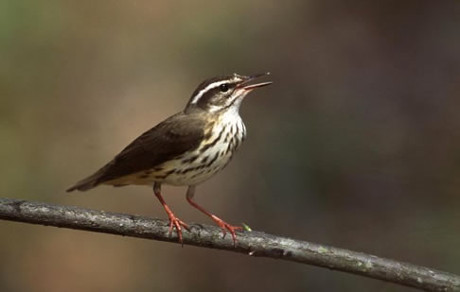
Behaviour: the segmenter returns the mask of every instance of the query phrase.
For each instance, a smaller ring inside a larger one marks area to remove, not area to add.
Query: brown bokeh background
[[[342,247],[460,273],[460,36],[460,1],[293,1],[112,1],[3,1],[0,5],[0,154],[1,196],[167,218],[148,187],[100,188],[87,193],[64,193],[69,185],[100,167],[140,133],[182,108],[197,84],[208,77],[236,72],[246,74],[270,71],[275,84],[249,95],[241,110],[249,137],[228,168],[198,188],[197,201],[234,224],[245,222],[256,230]],[[0,221],[0,291],[297,291],[410,291],[391,284],[308,266],[166,243]],[[190,222],[210,221],[185,203],[185,188],[164,187],[165,198],[180,217]]]

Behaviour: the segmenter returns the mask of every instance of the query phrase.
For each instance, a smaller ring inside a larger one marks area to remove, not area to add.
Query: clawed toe
[[[170,216],[169,233],[171,236],[173,228],[175,228],[179,239],[179,241],[182,245],[183,244],[182,227],[187,230],[190,231],[190,229],[188,225],[183,221],[176,217]]]
[[[222,230],[223,234],[223,236],[224,238],[227,232],[227,230],[231,234],[234,245],[236,246],[237,240],[236,235],[236,231],[239,230],[243,230],[243,227],[239,226],[235,226],[231,225],[219,218],[215,216],[211,217]]]

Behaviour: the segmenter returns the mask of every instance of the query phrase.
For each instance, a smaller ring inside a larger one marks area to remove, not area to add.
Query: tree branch
[[[183,232],[184,244],[242,253],[252,256],[268,257],[323,267],[360,275],[389,282],[431,291],[460,291],[460,276],[423,267],[366,254],[308,242],[285,238],[259,232],[251,231],[239,232],[236,247],[229,236],[223,237],[220,229],[214,226],[191,224],[191,232]],[[106,233],[178,243],[176,234],[169,235],[169,222],[162,220],[124,214],[111,213],[75,207],[65,206],[11,199],[0,198],[0,219],[36,224]]]

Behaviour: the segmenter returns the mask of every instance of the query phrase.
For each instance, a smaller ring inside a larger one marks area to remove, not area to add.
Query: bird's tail
[[[85,191],[91,189],[95,187],[99,184],[95,178],[92,177],[94,176],[90,176],[78,182],[74,185],[66,190],[66,192],[71,192],[76,190],[81,191]]]
[[[96,172],[92,175],[79,181],[74,185],[66,190],[66,192],[71,192],[76,190],[81,191],[86,191],[93,188],[97,186],[101,183],[101,179],[104,172],[105,172],[106,166]]]

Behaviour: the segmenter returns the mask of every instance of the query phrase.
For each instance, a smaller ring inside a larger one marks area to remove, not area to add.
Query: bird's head
[[[253,83],[253,81],[269,74],[270,73],[265,73],[246,76],[239,75],[235,73],[235,74],[228,76],[217,77],[209,79],[201,83],[196,89],[192,95],[185,109],[186,112],[197,109],[205,111],[209,113],[217,113],[224,112],[229,110],[238,111],[242,101],[247,94],[256,88],[270,85],[272,82]]]

